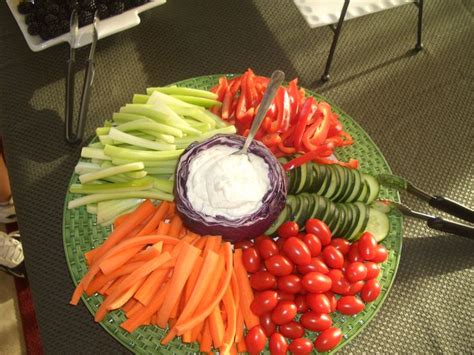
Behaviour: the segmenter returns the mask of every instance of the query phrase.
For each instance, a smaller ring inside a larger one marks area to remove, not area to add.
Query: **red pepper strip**
[[[299,89],[300,99],[303,100],[304,100],[305,96],[305,90],[302,88]]]
[[[336,124],[331,125],[331,126],[328,131],[328,137],[339,136],[343,131],[343,127],[341,123],[337,122]]]
[[[338,165],[352,169],[358,169],[359,165],[359,163],[357,159],[349,159],[349,162],[344,162],[327,158],[315,157],[313,160],[320,164],[338,164]]]
[[[244,116],[247,111],[247,101],[246,97],[247,93],[247,87],[248,89],[247,82],[248,72],[247,72],[242,75],[241,80],[241,90],[236,109],[236,116],[237,120],[240,120]]]
[[[316,105],[315,101],[313,97],[308,97],[304,102],[298,114],[298,118],[295,126],[293,137],[293,145],[297,151],[302,151],[302,140],[304,131],[309,120],[313,115],[316,110]]]
[[[226,77],[223,77],[219,78],[219,84],[218,84],[215,92],[217,96],[217,100],[222,102],[223,100],[228,87],[228,82]]]
[[[297,86],[297,78],[296,78],[291,81],[290,82],[288,86],[288,92],[290,100],[290,121],[291,123],[295,123],[297,121],[298,117],[297,115],[300,104],[301,99],[300,98]]]
[[[290,122],[290,110],[289,99],[288,94],[285,88],[280,87],[277,92],[275,99],[276,109],[277,107],[277,117],[275,121],[274,119],[270,127],[269,132],[273,133],[278,132],[284,132],[288,129]]]
[[[266,131],[268,131],[271,125],[272,119],[267,115],[264,119],[261,126],[259,130],[262,129]]]
[[[330,122],[330,106],[326,103],[320,103],[318,106],[318,110],[322,111],[323,117],[321,120],[318,120],[309,127],[306,131],[303,136],[303,143],[308,150],[314,150],[318,146],[323,143],[326,139],[329,128]]]
[[[278,133],[270,133],[265,135],[261,138],[262,143],[263,143],[268,147],[274,146],[279,144],[283,141]]]
[[[254,117],[254,109],[253,107],[248,110],[248,111],[244,113],[236,120],[235,125],[238,132],[242,132],[249,128],[250,128],[252,122]]]
[[[232,80],[232,84],[229,84],[227,88],[226,92],[224,96],[222,108],[222,113],[221,117],[225,120],[229,119],[231,114],[234,110],[231,106],[232,101],[236,93],[239,89],[240,87],[241,79],[240,78],[236,78]]]
[[[247,91],[246,96],[247,104],[252,107],[256,106],[258,97],[257,90],[255,84],[255,76],[253,72],[249,69],[249,73],[247,77]]]
[[[283,153],[285,153],[282,155],[287,155],[291,154],[296,153],[296,149],[293,147],[289,147],[285,146],[283,142],[280,142],[278,145],[279,150]]]
[[[309,161],[311,161],[320,156],[320,154],[326,152],[326,150],[330,150],[334,149],[334,146],[331,143],[318,146],[315,150],[310,151],[300,156],[293,159],[287,163],[283,165],[283,168],[287,171],[304,164]]]

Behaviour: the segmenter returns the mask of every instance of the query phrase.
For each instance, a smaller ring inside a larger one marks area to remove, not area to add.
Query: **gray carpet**
[[[269,74],[276,68],[284,69],[288,77],[299,77],[301,84],[328,97],[363,126],[379,146],[394,171],[408,178],[424,189],[457,199],[472,207],[474,178],[473,120],[474,114],[474,0],[425,0],[424,52],[413,54],[417,9],[411,5],[349,21],[344,26],[332,71],[332,81],[324,85],[317,80],[322,73],[332,36],[328,27],[310,30],[292,2],[263,0],[247,1],[170,0],[168,4],[143,14],[141,26],[99,41],[97,57],[97,73],[86,132],[89,137],[97,126],[136,92],[141,92],[148,86],[165,84],[200,75],[243,71],[250,66],[259,74]],[[64,257],[61,234],[63,202],[70,174],[79,156],[80,148],[67,146],[63,139],[64,75],[68,46],[61,45],[40,53],[31,53],[4,2],[1,3],[0,19],[0,131],[3,136],[23,238],[27,265],[43,342],[47,353],[115,353],[126,351],[99,326],[95,325],[84,305],[73,309],[67,305],[72,287]],[[400,268],[391,292],[380,312],[358,337],[342,350],[348,352],[469,353],[474,347],[472,332],[474,245],[471,240],[432,232],[417,221],[407,220]],[[421,210],[433,211],[409,196],[401,196],[406,203]],[[84,61],[89,50],[79,50],[79,60]],[[79,83],[84,71],[81,66],[76,79]]]

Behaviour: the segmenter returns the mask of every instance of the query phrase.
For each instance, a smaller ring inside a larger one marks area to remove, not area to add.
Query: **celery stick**
[[[81,197],[68,202],[68,209],[70,209],[86,205],[91,203],[95,203],[103,201],[112,200],[132,198],[156,199],[160,200],[173,201],[174,197],[172,194],[170,194],[156,190],[151,191],[136,191],[126,192],[114,194],[94,194]]]
[[[150,134],[140,131],[129,131],[127,133],[136,137],[144,139],[149,140],[155,141],[156,137],[154,135]]]
[[[117,158],[130,160],[135,161],[165,160],[170,160],[178,158],[182,154],[184,150],[164,151],[150,151],[136,150],[118,147],[110,145],[106,145],[104,149],[105,153],[112,158]]]
[[[88,162],[86,162],[80,161],[75,167],[75,173],[80,175],[86,173],[86,172],[97,171],[101,169],[101,168],[99,165]]]
[[[174,182],[173,180],[159,179],[154,179],[154,188],[171,194],[173,191]]]
[[[147,103],[153,105],[153,107],[159,110],[168,114],[170,118],[175,122],[173,123],[177,123],[188,126],[187,125],[183,118],[177,113],[169,107],[169,105],[162,100],[156,95],[152,93]]]
[[[219,128],[221,128],[229,126],[229,123],[223,120],[218,116],[211,112],[207,110],[203,110],[204,114],[206,115],[216,122],[216,126]]]
[[[161,167],[165,168],[166,167],[170,167],[174,168],[177,164],[177,160],[165,160],[163,161],[143,161],[145,168],[156,167]],[[113,158],[112,160],[112,164],[117,165],[121,165],[130,163],[134,162],[130,160],[117,158]]]
[[[138,94],[134,94],[133,96],[132,103],[142,104],[146,104],[149,98],[149,96],[147,95]]]
[[[213,130],[207,132],[203,132],[200,136],[188,137],[187,137],[176,139],[176,146],[181,149],[185,148],[189,145],[194,142],[200,142],[205,140],[217,134],[236,134],[236,129],[233,125]],[[109,153],[107,153],[107,145],[104,149],[104,150],[109,156]]]
[[[130,179],[141,179],[147,176],[147,172],[143,170],[139,171],[133,172],[129,172],[124,174],[122,174],[126,177]]]
[[[165,94],[172,95],[184,95],[204,98],[216,100],[218,95],[209,91],[202,90],[190,88],[174,86],[169,86],[167,87],[158,87],[148,88],[147,91],[148,95],[154,91],[158,91]]]
[[[197,107],[192,108],[176,106],[170,105],[170,107],[178,113],[184,116],[192,118],[200,122],[209,124],[212,129],[216,126],[216,121],[211,118],[204,113],[205,110]]]
[[[130,122],[141,119],[146,119],[146,117],[141,115],[134,114],[121,112],[115,112],[117,113],[113,113],[113,117],[112,119],[118,124],[120,124]]]
[[[207,123],[205,123],[199,122],[190,118],[185,118],[186,122],[188,122],[189,125],[201,131],[202,132],[206,132],[210,130],[211,130],[211,125]]]
[[[144,117],[144,118],[117,125],[117,129],[118,129],[124,132],[132,131],[137,130],[148,132],[151,134],[150,131],[154,131],[158,132],[163,133],[177,137],[183,137],[183,133],[180,129],[156,122],[150,119]]]
[[[100,142],[93,142],[95,143],[91,143],[87,146],[90,148],[102,149],[103,151],[104,145]]]
[[[152,188],[154,185],[154,179],[146,178],[134,180],[127,182],[114,183],[92,184],[72,184],[68,190],[72,193],[83,194],[106,193],[113,193],[144,190]]]
[[[132,208],[136,207],[140,202],[141,204],[142,199],[126,199],[124,200],[117,200],[98,202],[97,219],[97,223],[102,224],[107,223],[112,219],[112,223],[118,215],[122,214],[126,211],[128,211]]]
[[[92,204],[88,204],[86,207],[86,211],[90,214],[97,214],[97,205]]]
[[[109,133],[109,137],[115,140],[140,147],[161,151],[173,150],[177,149],[175,145],[165,143],[161,143],[154,141],[149,140],[138,137],[132,135],[121,131],[115,128],[111,128]]]
[[[162,133],[155,133],[156,141],[160,141],[166,143],[172,144],[175,142],[175,138],[174,136]]]
[[[110,136],[106,135],[99,135],[98,137],[101,144],[105,146],[106,145],[108,144],[115,145],[116,143]]]
[[[83,184],[89,182],[111,176],[127,172],[135,171],[144,169],[144,165],[140,162],[135,162],[137,163],[132,163],[103,169],[99,171],[95,172],[87,173],[80,176],[79,179]]]
[[[103,149],[93,148],[87,147],[83,147],[81,151],[81,157],[84,158],[89,158],[103,160],[111,160],[111,157],[110,157],[105,154]]]
[[[99,127],[97,128],[96,129],[96,135],[98,136],[103,135],[107,135],[111,127]]]
[[[144,168],[148,175],[149,174],[163,175],[166,174],[173,174],[175,170],[176,167],[150,167],[148,168]]]
[[[197,107],[194,105],[190,104],[166,94],[162,93],[158,91],[151,91],[149,92],[147,88],[147,93],[149,93],[150,97],[149,101],[147,102],[150,103],[161,102],[167,105],[179,106],[184,107]]]
[[[182,95],[172,95],[172,97],[173,97],[180,100],[194,105],[203,107],[208,108],[216,106],[220,107],[222,104],[221,102],[216,100],[199,97]]]

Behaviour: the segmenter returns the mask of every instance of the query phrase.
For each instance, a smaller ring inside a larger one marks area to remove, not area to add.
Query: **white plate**
[[[344,2],[344,0],[293,0],[298,9],[303,16],[310,27],[313,28],[333,24],[338,22]],[[369,14],[407,4],[413,3],[413,0],[351,0],[344,20],[347,20]]]
[[[138,25],[141,21],[139,16],[139,13],[164,4],[167,0],[153,0],[143,5],[128,10],[123,13],[100,21],[98,28],[98,35],[99,39],[104,38],[111,35],[125,30]],[[32,36],[28,33],[26,23],[25,25],[24,16],[18,12],[17,7],[19,0],[6,0],[9,7],[15,19],[19,26],[28,45],[32,51],[40,51],[64,42],[70,42],[70,37],[68,33],[46,41],[42,40],[40,36]],[[74,48],[78,48],[91,43],[92,39],[92,25],[88,25],[80,28]]]

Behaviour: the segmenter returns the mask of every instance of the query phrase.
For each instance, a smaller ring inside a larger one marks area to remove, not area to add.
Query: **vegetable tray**
[[[63,237],[66,259],[73,282],[75,286],[85,274],[87,270],[84,253],[101,244],[110,232],[110,227],[102,227],[96,223],[96,217],[86,212],[85,206],[71,210],[67,210],[67,203],[77,196],[68,192],[66,196],[63,217]],[[392,212],[389,216],[390,224],[390,232],[387,238],[382,242],[389,251],[389,256],[382,266],[380,281],[382,288],[381,296],[375,301],[367,305],[364,311],[355,316],[347,316],[337,313],[333,316],[334,325],[341,328],[344,336],[338,347],[332,351],[336,351],[345,345],[359,333],[370,321],[381,307],[388,294],[395,277],[399,262],[402,243],[402,217]],[[161,346],[160,341],[164,335],[164,331],[155,326],[140,327],[130,334],[118,326],[126,319],[121,309],[108,314],[101,324],[116,340],[131,351],[136,353],[185,354],[193,354],[199,351],[197,344],[182,344],[178,337],[165,346]],[[375,174],[392,172],[379,149],[367,134],[355,121],[325,98],[313,92],[306,90],[307,95],[312,95],[318,100],[324,100],[330,103],[334,112],[340,115],[341,122],[354,139],[355,143],[336,151],[337,158],[347,160],[351,157],[359,160],[361,172]],[[202,89],[208,89],[215,85],[221,75],[213,75],[193,78],[175,83],[180,86]],[[96,295],[91,297],[81,296],[90,313],[95,314],[102,301],[102,296]],[[399,201],[398,192],[382,187],[378,197]],[[78,176],[73,174],[69,184],[78,183]],[[307,332],[306,337],[314,340],[316,334]]]

